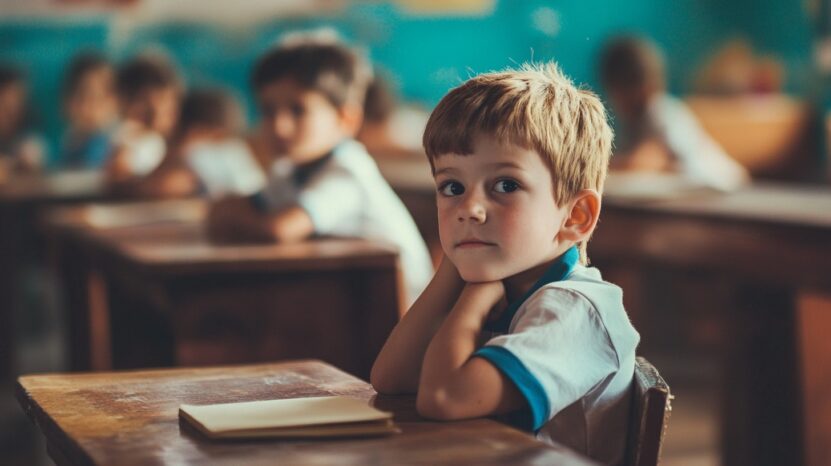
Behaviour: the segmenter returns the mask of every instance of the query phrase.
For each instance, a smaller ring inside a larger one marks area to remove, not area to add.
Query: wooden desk
[[[617,180],[610,177],[597,230],[588,247],[592,262],[605,271],[607,266],[635,268],[658,266],[679,272],[705,272],[721,279],[734,295],[724,313],[729,341],[725,349],[721,429],[724,464],[781,465],[809,464],[815,466],[831,464],[831,349],[826,333],[831,326],[831,188],[759,183],[733,193],[725,194],[695,192],[662,199],[648,196],[636,198],[616,190]],[[379,167],[411,211],[434,252],[440,251],[435,206],[435,187],[426,160],[387,160],[379,161]],[[626,288],[626,296],[638,291]],[[654,190],[645,184],[643,192]]]
[[[831,193],[829,189],[766,184],[757,184],[733,193],[635,201],[609,192],[604,201],[603,213],[589,249],[593,262],[601,266],[625,264],[629,267],[660,265],[682,271],[696,270],[712,274],[733,290],[725,314],[727,342],[724,363],[722,434],[723,464],[796,464],[824,465],[831,461],[831,394],[831,345],[819,329],[831,327],[831,301],[814,298],[831,296]],[[807,299],[814,305],[808,307],[799,304]]]
[[[11,375],[16,372],[14,366],[14,314],[20,312],[23,304],[20,299],[20,273],[25,268],[43,258],[38,255],[42,252],[44,243],[38,223],[38,215],[44,207],[60,204],[68,204],[102,199],[105,193],[103,178],[96,172],[77,172],[45,176],[15,175],[0,184],[0,380],[13,381]]]
[[[556,448],[537,441],[529,435],[489,419],[444,423],[428,422],[415,414],[413,397],[378,397],[368,384],[317,360],[266,365],[105,373],[24,376],[19,379],[17,395],[21,405],[45,436],[49,453],[58,465],[209,464],[248,465],[269,464],[327,464],[358,465],[379,464],[484,465],[589,465],[590,461],[564,448]],[[387,437],[366,439],[211,441],[178,421],[177,412],[180,404],[203,404],[328,395],[343,395],[366,400],[382,410],[392,411],[403,433]]]
[[[216,245],[208,242],[198,221],[201,204],[180,200],[178,207],[169,203],[162,208],[181,213],[182,221],[155,211],[150,218],[168,218],[168,223],[101,228],[78,222],[90,208],[57,214],[50,223],[63,240],[64,264],[69,264],[63,275],[80,280],[68,294],[78,299],[70,306],[75,369],[100,369],[177,365],[185,366],[245,363],[279,359],[320,358],[356,374],[367,377],[373,360],[400,315],[397,250],[390,245],[351,239],[323,239],[294,244]]]

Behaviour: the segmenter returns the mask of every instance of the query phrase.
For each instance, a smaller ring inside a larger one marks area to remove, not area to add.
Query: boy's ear
[[[363,107],[352,103],[347,103],[338,110],[344,131],[351,136],[355,136],[361,128],[363,121]]]
[[[584,189],[579,192],[570,203],[570,208],[565,221],[558,235],[560,241],[568,241],[576,243],[588,240],[592,233],[598,221],[601,205],[601,198],[598,192],[592,189]]]

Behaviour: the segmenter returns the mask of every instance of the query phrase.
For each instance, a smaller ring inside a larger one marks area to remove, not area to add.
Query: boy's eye
[[[304,114],[306,109],[305,108],[302,104],[298,103],[293,103],[290,108],[290,109],[292,113],[295,117],[302,117]]]
[[[464,186],[460,183],[452,181],[444,184],[440,186],[439,190],[442,195],[447,196],[456,196],[464,193]]]
[[[511,180],[498,180],[494,186],[494,190],[501,193],[507,193],[515,191],[519,188],[518,182]]]

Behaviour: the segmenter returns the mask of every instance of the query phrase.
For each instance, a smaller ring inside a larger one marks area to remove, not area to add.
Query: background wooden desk
[[[831,327],[831,273],[831,193],[829,189],[766,184],[758,184],[733,193],[636,202],[610,192],[605,198],[601,220],[589,247],[591,258],[602,270],[607,266],[646,267],[657,265],[680,272],[696,270],[711,274],[731,290],[724,316],[726,327],[722,426],[723,464],[782,465],[809,464],[819,466],[831,461],[831,369],[831,346],[821,330]],[[799,305],[807,300],[812,306]]]
[[[240,245],[213,245],[206,240],[199,222],[200,204],[188,201],[155,205],[157,209],[180,210],[183,221],[157,211],[148,217],[169,219],[170,223],[98,229],[80,221],[84,210],[58,212],[51,223],[63,241],[61,262],[69,268],[62,274],[76,281],[67,294],[76,298],[71,307],[75,369],[102,369],[174,365],[206,365],[314,357],[323,359],[357,375],[366,376],[376,355],[400,315],[397,250],[390,245],[350,239],[323,239],[294,244]],[[133,206],[146,211],[153,205]]]
[[[337,464],[348,465],[391,464],[474,465],[589,465],[590,461],[563,448],[558,449],[537,441],[527,434],[488,419],[446,423],[429,422],[417,417],[413,397],[377,397],[369,384],[316,360],[267,365],[106,373],[41,375],[20,377],[17,396],[24,409],[45,435],[50,455],[60,465],[205,464]],[[387,437],[366,439],[292,440],[268,440],[225,442],[210,441],[177,420],[177,411],[180,404],[203,404],[327,395],[343,395],[366,400],[380,409],[392,411],[403,433]]]
[[[14,314],[20,312],[24,303],[20,300],[21,275],[25,268],[43,259],[41,255],[45,244],[38,222],[39,215],[44,207],[98,200],[105,196],[103,178],[96,172],[80,172],[46,176],[16,175],[0,184],[0,380],[13,381],[12,374],[16,372],[14,365]]]

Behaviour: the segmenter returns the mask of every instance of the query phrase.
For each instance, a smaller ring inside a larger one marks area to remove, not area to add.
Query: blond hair
[[[593,92],[575,87],[554,62],[541,64],[525,64],[518,69],[487,73],[476,76],[450,91],[439,103],[429,118],[423,137],[423,144],[432,166],[435,158],[445,154],[467,155],[472,153],[475,136],[482,134],[493,136],[501,143],[510,144],[537,152],[549,168],[553,181],[555,201],[559,207],[570,201],[583,189],[593,189],[601,193],[611,152],[612,133],[603,104]],[[585,244],[580,244],[581,255],[585,263]]]

